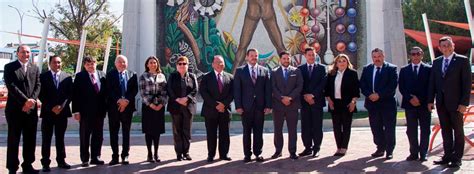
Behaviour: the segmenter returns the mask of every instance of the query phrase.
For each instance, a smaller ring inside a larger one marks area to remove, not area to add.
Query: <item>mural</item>
[[[297,66],[306,62],[301,52],[308,47],[314,47],[319,55],[318,61],[327,64],[331,64],[334,56],[340,53],[344,53],[349,55],[353,64],[357,65],[357,51],[358,45],[356,40],[357,34],[357,0],[168,0],[164,11],[166,31],[164,37],[166,46],[165,50],[164,69],[165,73],[173,71],[178,57],[184,55],[190,58],[190,71],[200,76],[211,69],[213,55],[222,55],[225,59],[226,71],[234,72],[235,68],[245,63],[245,53],[248,48],[257,48],[259,52],[259,64],[272,68],[278,66],[278,51],[287,50],[292,54],[292,65]]]

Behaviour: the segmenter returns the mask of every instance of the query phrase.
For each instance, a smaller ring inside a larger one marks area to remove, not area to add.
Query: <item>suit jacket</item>
[[[39,77],[39,70],[37,66],[29,62],[27,64],[27,70],[26,75],[23,70],[19,60],[8,63],[4,67],[4,81],[6,85],[8,92],[8,97],[6,107],[5,109],[6,117],[13,116],[19,113],[23,113],[22,108],[27,100],[30,98],[37,99],[39,95],[40,91],[41,85]],[[31,114],[37,115],[37,107],[33,107]]]
[[[183,97],[187,97],[188,99],[187,106],[186,108],[193,114],[197,113],[196,112],[196,95],[198,92],[198,85],[196,76],[192,73],[187,72],[184,78],[185,78],[186,87],[185,96],[181,95],[182,91],[181,84],[181,77],[179,73],[180,72],[174,72],[170,74],[168,81],[167,87],[168,97],[169,95],[167,110],[172,114],[178,114],[180,113],[182,108],[180,104],[175,101],[178,98]]]
[[[431,66],[424,63],[420,63],[418,70],[418,75],[414,72],[412,64],[409,64],[401,68],[399,78],[399,90],[402,95],[402,103],[401,107],[405,109],[414,109],[420,107],[426,108],[427,104],[427,100],[429,80],[431,71]],[[413,95],[417,97],[420,102],[420,106],[416,107],[412,105],[409,101],[411,100]]]
[[[59,115],[61,117],[72,117],[70,106],[71,101],[72,97],[73,83],[72,78],[67,72],[61,71],[58,78],[58,87],[57,89],[54,83],[52,71],[46,71],[40,75],[40,81],[42,85],[40,92],[39,97],[42,103],[40,117],[44,118],[49,117],[57,117],[55,113],[51,109],[57,105],[62,106],[62,110]]]
[[[109,112],[117,112],[118,108],[117,101],[122,98],[121,93],[120,82],[119,77],[119,73],[117,69],[112,69],[114,70],[109,71],[106,76],[107,95],[109,114],[111,113]],[[133,113],[136,109],[135,104],[135,96],[137,95],[138,91],[138,83],[137,76],[136,72],[128,70],[125,72],[127,73],[126,78],[127,76],[127,85],[125,94],[124,98],[128,100],[130,102],[127,106],[124,111],[125,112]]]
[[[256,109],[262,111],[266,108],[271,108],[272,106],[271,100],[272,92],[271,86],[270,73],[268,69],[262,66],[257,64],[255,67],[257,72],[257,77],[256,82],[257,83],[253,84],[251,76],[249,70],[248,64],[236,69],[236,72],[234,78],[234,98],[235,108],[237,109],[241,108],[245,111],[249,111],[255,105]]]
[[[377,92],[380,97],[378,101],[374,102],[370,101],[369,97],[373,92],[373,83],[372,85],[373,78],[373,74],[375,66],[372,64],[366,65],[363,69],[360,81],[360,87],[362,94],[366,97],[364,106],[369,110],[376,109],[396,109],[395,91],[397,86],[397,81],[398,77],[397,72],[397,68],[395,65],[385,62],[384,63],[380,73],[380,77],[377,84],[374,85],[379,88],[375,92]]]
[[[286,81],[283,75],[283,69],[280,65],[280,67],[276,68],[272,71],[271,77],[273,97],[273,109],[278,110],[297,110],[301,108],[301,100],[300,98],[303,87],[303,77],[299,69],[295,68],[297,67],[289,66],[287,69],[288,76]],[[290,106],[286,106],[281,102],[282,96],[287,96],[292,98]]]
[[[219,92],[217,77],[214,70],[210,71],[202,77],[199,89],[200,94],[204,101],[201,112],[201,115],[205,117],[218,117],[218,112],[216,108],[219,102],[223,103],[226,107],[225,113],[230,115],[230,111],[231,109],[230,104],[233,99],[233,75],[226,72],[222,72],[221,75],[223,86],[222,92]]]
[[[81,120],[84,119],[91,118],[94,116],[99,116],[105,119],[107,106],[106,103],[106,99],[107,95],[106,90],[106,75],[102,71],[96,70],[99,78],[96,80],[100,80],[100,89],[99,93],[96,93],[88,72],[84,70],[76,74],[76,76],[73,84],[73,88],[72,111],[74,113],[79,112],[81,116]]]
[[[448,111],[456,111],[459,105],[469,106],[471,86],[471,68],[469,60],[464,56],[455,53],[452,58],[448,67],[445,77],[442,76],[443,56],[438,57],[433,63],[432,70],[430,75],[430,79],[428,91],[428,102],[432,104],[436,97],[436,103],[437,107],[442,105],[448,109]]]
[[[310,106],[304,99],[304,97],[301,97],[302,106],[305,107],[318,107],[322,108],[326,106],[326,104],[324,96],[324,92],[327,81],[327,73],[326,66],[322,64],[318,63],[315,63],[313,69],[310,79],[309,75],[309,71],[308,66],[307,64],[300,65],[298,68],[301,72],[303,76],[303,89],[301,93],[301,95],[308,94],[312,94],[314,97],[315,104]]]
[[[360,97],[359,82],[357,71],[348,68],[344,71],[343,76],[341,82],[341,99],[344,105],[345,106],[349,104],[352,100],[354,97],[358,98]],[[337,74],[333,75],[329,74],[327,82],[325,91],[325,95],[333,100],[335,99],[335,81]]]

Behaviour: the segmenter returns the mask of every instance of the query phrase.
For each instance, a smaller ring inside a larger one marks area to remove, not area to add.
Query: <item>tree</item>
[[[427,15],[428,19],[446,21],[451,21],[456,22],[467,23],[467,17],[465,11],[464,3],[459,0],[405,0],[402,3],[402,8],[404,20],[404,28],[409,29],[424,31],[423,21],[421,15],[425,12]],[[438,33],[452,35],[465,36],[469,36],[469,32],[465,30],[441,24],[433,22],[429,22],[430,30],[433,33]],[[407,50],[414,46],[418,46],[422,47],[425,52],[424,58],[428,61],[430,56],[427,47],[423,46],[410,37],[406,36],[407,46]],[[471,7],[474,7],[474,1],[470,2]]]
[[[67,3],[57,3],[54,9],[49,9],[49,13],[38,8],[38,0],[32,0],[34,8],[33,10],[40,22],[44,22],[46,18],[51,18],[51,25],[50,29],[55,38],[59,38],[69,40],[80,40],[83,29],[87,30],[87,43],[93,43],[105,47],[108,37],[120,38],[122,37],[113,37],[114,33],[120,33],[119,29],[114,24],[121,18],[113,15],[108,10],[109,6],[107,0],[67,0]],[[62,56],[65,68],[68,69],[74,70],[77,60],[79,46],[75,45],[60,45],[52,49],[52,52]],[[84,54],[98,58],[99,66],[103,64],[103,56],[105,49],[94,47],[86,47]]]

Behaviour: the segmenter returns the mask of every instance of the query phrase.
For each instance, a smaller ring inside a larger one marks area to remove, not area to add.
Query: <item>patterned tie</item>
[[[221,76],[219,72],[217,75],[217,80],[219,93],[222,93],[223,88],[223,84],[221,80]]]
[[[445,76],[446,75],[449,64],[449,59],[445,58],[444,60],[443,73],[444,74],[442,74],[444,78]]]
[[[255,71],[255,67],[252,67],[252,81],[255,86],[257,78]]]
[[[284,78],[286,82],[288,79],[288,69],[285,68],[284,71]]]
[[[376,73],[375,75],[373,88],[374,92],[378,92],[378,87],[380,87],[376,84],[379,82],[380,78],[381,67],[377,67]]]
[[[124,72],[121,72],[119,76],[120,77],[119,81],[120,79],[120,86],[121,92],[121,96],[124,97],[126,92],[126,84],[124,74]]]
[[[309,72],[309,78],[311,78],[313,69],[313,65],[309,65],[309,69],[308,74]]]
[[[23,64],[22,63],[22,67],[25,74],[26,74],[27,70],[27,63]]]
[[[99,93],[100,90],[95,78],[94,74],[90,74],[90,77],[92,81],[94,88],[95,92],[98,93]]]
[[[53,81],[56,88],[57,89],[59,84],[58,83],[58,78],[57,73],[53,73]]]

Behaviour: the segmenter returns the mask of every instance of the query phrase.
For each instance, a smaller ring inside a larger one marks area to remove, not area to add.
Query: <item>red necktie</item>
[[[94,91],[95,89],[96,93],[99,93],[100,89],[99,91],[99,87],[96,81],[94,74],[92,74],[90,76],[94,87]]]
[[[217,76],[218,88],[219,92],[222,93],[223,87],[223,83],[222,83],[220,74],[219,72]]]

